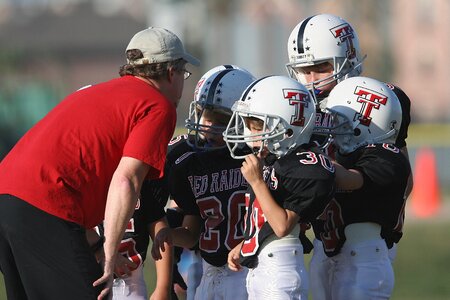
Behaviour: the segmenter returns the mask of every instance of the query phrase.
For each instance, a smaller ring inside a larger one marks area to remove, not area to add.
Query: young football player
[[[333,266],[330,270],[329,294],[333,300],[354,299],[390,299],[394,284],[394,274],[388,251],[388,245],[394,241],[396,229],[402,227],[408,180],[411,172],[408,159],[395,144],[402,120],[402,111],[400,103],[394,92],[385,83],[366,77],[353,77],[339,83],[331,92],[324,110],[331,116],[332,125],[329,129],[337,148],[336,157],[336,180],[337,188],[335,200],[331,201],[319,219],[324,221],[323,230],[320,235],[325,253],[332,258]]]
[[[233,115],[223,136],[234,158],[244,157],[237,152],[241,145],[248,145],[254,150],[254,154],[246,155],[241,170],[250,187],[246,197],[247,212],[246,216],[244,241],[235,247],[228,255],[228,264],[231,270],[238,271],[249,268],[247,279],[247,289],[250,299],[308,299],[308,278],[304,264],[302,245],[298,237],[300,232],[299,222],[306,223],[316,219],[334,195],[334,167],[330,159],[318,149],[308,143],[314,126],[315,112],[315,105],[307,89],[300,83],[290,78],[282,76],[270,76],[258,80],[251,84],[233,108]]]
[[[155,259],[160,259],[161,246],[166,242],[181,247],[190,248],[198,243],[203,266],[203,272],[200,283],[196,290],[195,299],[246,299],[245,274],[231,272],[226,265],[228,252],[243,239],[242,225],[245,207],[245,194],[247,184],[240,171],[241,161],[232,158],[223,140],[223,133],[232,114],[231,107],[245,89],[255,78],[244,69],[227,68],[208,72],[198,81],[194,99],[190,108],[190,118],[186,121],[190,136],[194,136],[193,143],[194,151],[189,152],[177,159],[172,167],[168,180],[170,194],[185,215],[181,226],[159,234],[153,245],[152,252]]]

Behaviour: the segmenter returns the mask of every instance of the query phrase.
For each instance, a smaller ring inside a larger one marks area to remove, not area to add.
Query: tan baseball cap
[[[127,60],[129,64],[136,65],[158,63],[172,61],[182,58],[192,65],[199,66],[200,61],[185,51],[184,47],[180,39],[173,33],[167,29],[154,27],[150,27],[135,34],[130,41],[126,49],[126,51],[133,49],[138,49],[142,52],[144,57],[137,60],[131,61]]]

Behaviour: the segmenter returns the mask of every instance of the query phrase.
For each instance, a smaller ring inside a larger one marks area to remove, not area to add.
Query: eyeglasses
[[[187,80],[192,74],[191,72],[185,69],[181,70],[184,72],[184,80]]]

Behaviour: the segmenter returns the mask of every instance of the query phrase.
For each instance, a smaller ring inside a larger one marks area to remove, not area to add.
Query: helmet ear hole
[[[288,130],[287,128],[285,135],[289,138],[293,136],[293,131],[290,127]]]
[[[359,136],[361,134],[361,130],[359,128],[355,128],[354,131],[354,136]]]

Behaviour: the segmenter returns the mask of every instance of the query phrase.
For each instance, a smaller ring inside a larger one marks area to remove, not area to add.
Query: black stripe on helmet
[[[226,69],[233,69],[235,68],[231,65],[224,65],[222,66]]]
[[[305,28],[310,19],[314,17],[316,15],[312,16],[311,16],[305,19],[300,26],[298,33],[297,40],[297,51],[299,54],[304,53],[303,37],[304,35]]]
[[[252,90],[253,86],[254,86],[261,81],[269,77],[276,76],[274,75],[270,75],[263,77],[257,80],[256,80],[248,86],[242,95],[240,100],[243,101],[245,101],[245,99],[250,91]]]
[[[221,70],[219,74],[215,77],[210,86],[206,100],[206,104],[212,105],[213,104],[214,94],[216,93],[216,89],[222,78],[228,73],[234,70],[235,70],[232,66],[231,68],[227,68],[223,70]],[[226,67],[226,65],[223,66]]]

